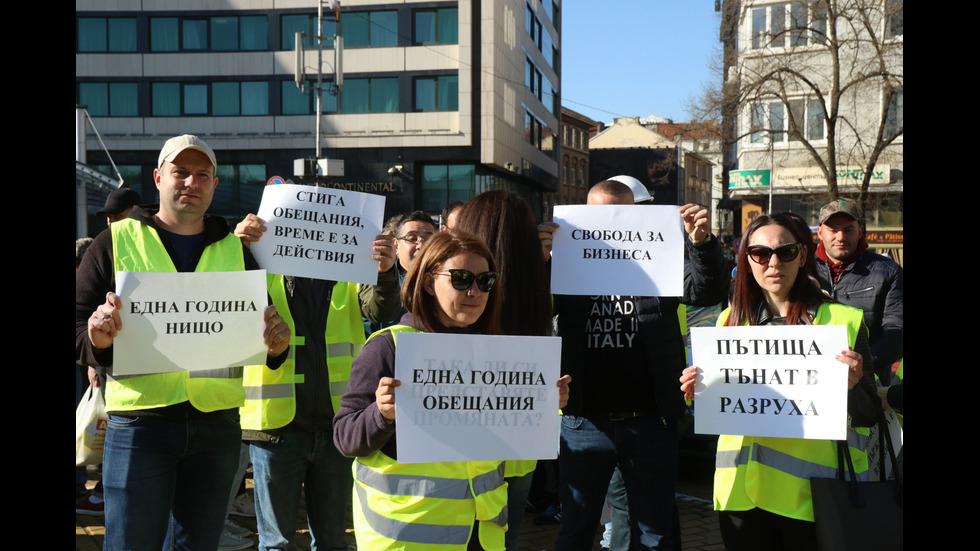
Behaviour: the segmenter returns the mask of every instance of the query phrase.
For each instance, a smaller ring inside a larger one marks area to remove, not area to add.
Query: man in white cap
[[[81,262],[76,280],[76,362],[106,368],[107,378],[105,397],[109,417],[103,463],[107,549],[161,549],[167,541],[176,549],[217,549],[231,484],[237,466],[240,446],[239,408],[245,402],[241,367],[132,376],[113,377],[113,339],[124,329],[120,315],[125,305],[115,293],[116,271],[236,271],[257,268],[257,263],[221,217],[205,215],[217,184],[215,155],[209,145],[196,136],[184,135],[167,140],[159,155],[153,178],[160,195],[160,206],[133,207],[129,217],[114,223],[97,237]],[[278,367],[287,356],[290,329],[271,305],[265,308],[263,337],[268,349],[267,365]]]

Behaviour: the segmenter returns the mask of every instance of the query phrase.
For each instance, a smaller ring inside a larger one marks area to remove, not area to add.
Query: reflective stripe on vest
[[[716,455],[716,469],[732,468],[747,465],[750,460],[798,478],[807,479],[814,477],[837,477],[837,467],[824,465],[799,458],[756,441],[738,448],[723,451],[719,450]],[[867,436],[848,429],[848,443],[852,453],[858,450],[866,450]],[[858,473],[858,480],[866,479],[865,473]],[[845,478],[850,479],[849,473],[845,472]],[[836,446],[834,446],[835,452],[834,458],[836,463]]]
[[[813,477],[837,477],[837,443],[827,440],[723,435],[719,437],[714,480],[714,501],[716,510],[745,511],[756,507],[783,516],[810,522],[814,521],[809,479]],[[853,346],[863,321],[863,314],[860,310],[837,304],[825,304],[820,307],[814,320],[814,325],[846,325],[849,343]],[[867,478],[867,457],[865,451],[868,443],[867,428],[847,428],[847,441],[858,477],[861,481]],[[719,318],[717,326],[722,326],[730,313],[726,309]]]
[[[243,372],[241,366],[209,370],[114,377],[109,373],[106,386],[106,411],[140,410],[166,406],[188,401],[198,410],[206,412],[241,406],[244,400],[241,377]],[[112,235],[114,270],[134,272],[178,272],[156,229],[130,218],[114,223],[110,227]],[[204,250],[194,271],[244,271],[244,257],[240,240],[230,233],[222,239],[209,245]]]
[[[305,375],[295,373],[295,347],[305,345],[305,337],[295,335],[295,325],[286,296],[285,279],[282,275],[269,274],[268,289],[278,312],[290,328],[294,336],[291,340],[290,356],[276,371],[264,366],[246,366],[245,373],[246,402],[240,413],[242,428],[253,430],[269,430],[285,426],[295,418],[295,384],[304,383]],[[331,402],[334,412],[339,410],[341,397],[346,393],[352,361],[360,352],[365,341],[357,285],[352,283],[337,282],[332,291],[324,338],[327,352],[327,374]]]
[[[358,458],[354,463],[354,520],[357,543],[360,549],[397,549],[407,551],[429,551],[437,544],[444,551],[464,551],[470,538],[474,522],[480,521],[479,539],[483,548],[489,551],[503,551],[507,517],[507,487],[504,477],[504,463],[500,461],[484,461],[400,464],[378,450],[366,457]],[[387,328],[373,334],[371,339],[383,332],[390,331],[396,341],[399,331],[416,331],[408,326],[400,325]]]

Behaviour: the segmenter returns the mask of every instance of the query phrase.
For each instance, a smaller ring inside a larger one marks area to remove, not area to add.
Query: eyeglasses
[[[475,274],[468,270],[462,269],[451,269],[447,272],[434,272],[434,275],[447,275],[451,277],[451,284],[454,289],[461,291],[465,291],[471,288],[474,281],[481,292],[490,292],[492,289],[498,276],[496,272],[487,271],[479,274]]]
[[[432,235],[424,236],[412,233],[409,233],[404,236],[400,237],[395,237],[396,239],[404,241],[414,245],[420,245],[424,243]]]
[[[769,262],[774,253],[780,261],[785,263],[790,262],[796,259],[803,247],[802,243],[794,243],[781,245],[775,249],[759,245],[751,246],[747,248],[747,255],[755,262],[762,265],[767,265]]]

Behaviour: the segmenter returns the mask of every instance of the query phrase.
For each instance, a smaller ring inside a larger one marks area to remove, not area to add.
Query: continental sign
[[[319,184],[323,187],[342,189],[353,191],[377,194],[388,193],[402,193],[401,183],[377,182],[326,182]]]

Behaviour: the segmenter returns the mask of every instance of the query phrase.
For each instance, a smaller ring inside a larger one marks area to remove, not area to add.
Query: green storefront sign
[[[770,170],[737,170],[729,172],[729,189],[745,189],[767,187],[770,185]]]

